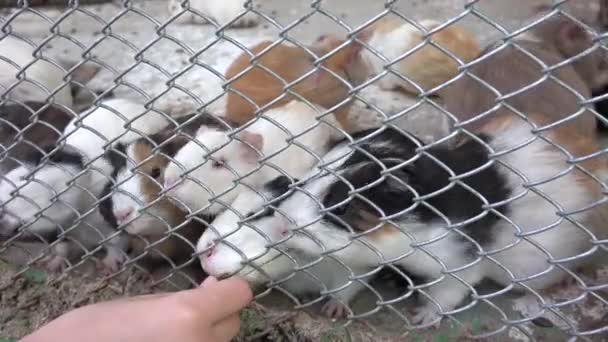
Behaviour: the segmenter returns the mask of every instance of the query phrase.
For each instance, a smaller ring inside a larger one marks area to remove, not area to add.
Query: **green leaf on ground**
[[[29,282],[40,284],[46,282],[47,278],[47,274],[44,272],[40,270],[33,268],[31,268],[22,274]]]

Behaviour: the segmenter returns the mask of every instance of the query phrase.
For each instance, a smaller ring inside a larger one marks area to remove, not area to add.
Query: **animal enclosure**
[[[236,275],[249,281],[257,297],[241,315],[242,328],[237,340],[360,341],[397,340],[604,341],[608,335],[608,217],[606,140],[608,88],[608,0],[561,0],[314,1],[230,0],[221,1],[22,1],[0,2],[0,213],[0,341],[16,340],[74,307],[114,298],[196,287],[208,274],[220,278]]]

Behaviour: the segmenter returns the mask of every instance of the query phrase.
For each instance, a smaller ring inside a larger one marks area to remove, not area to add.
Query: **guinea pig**
[[[64,129],[68,123],[73,117],[71,113],[55,105],[38,102],[33,102],[29,101],[22,103],[3,103],[0,107],[0,174],[4,174],[19,165],[21,157],[35,153],[42,147],[57,143]]]
[[[425,32],[400,18],[386,16],[361,32],[357,37],[383,56],[380,57],[369,49],[362,48],[357,56],[358,63],[350,64],[367,72],[366,79],[376,76],[385,72],[386,66],[392,63],[389,73],[375,82],[381,88],[385,90],[393,90],[398,89],[417,95],[422,91],[426,92],[454,78],[459,72],[460,63],[468,63],[478,57],[481,50],[474,35],[458,25],[450,25],[432,34],[427,39]],[[418,24],[427,31],[433,31],[444,23],[433,20],[422,20]],[[450,54],[461,61],[455,60]],[[446,49],[449,54],[441,50]]]
[[[156,133],[171,123],[167,115],[152,109],[148,110],[143,105],[127,99],[114,98],[102,101],[97,105],[93,106],[82,113],[68,124],[64,131],[65,143],[73,146],[80,150],[83,155],[93,162],[104,155],[104,147],[120,142],[128,143],[142,137]]]
[[[104,155],[105,148],[121,142],[127,143],[142,135],[153,134],[168,123],[167,119],[163,114],[149,111],[139,104],[123,99],[113,99],[105,101],[74,118],[65,128],[60,142],[50,147],[44,158],[23,165],[11,171],[3,182],[4,186],[2,194],[4,201],[11,199],[16,207],[9,210],[13,218],[7,225],[8,229],[14,231],[21,223],[33,221],[32,214],[37,210],[50,211],[55,210],[62,211],[62,219],[47,220],[43,219],[36,220],[28,229],[33,233],[61,232],[63,225],[72,225],[73,217],[91,217],[100,225],[105,223],[98,210],[99,197],[112,175],[112,164]],[[125,256],[123,252],[126,248],[125,237],[116,236],[118,248],[113,249],[103,261],[103,265],[110,271],[114,271],[124,260]],[[64,259],[66,255],[73,255],[83,251],[75,244],[61,244],[62,250],[53,250],[57,254],[53,260]],[[59,154],[62,168],[53,165],[47,159]],[[43,177],[43,181],[22,177],[30,172]],[[19,184],[20,201],[13,199],[15,184]],[[57,186],[67,194],[57,201]],[[60,263],[56,261],[50,265],[52,269],[57,269]],[[29,203],[36,203],[32,208],[25,208]],[[45,185],[54,183],[55,187]]]
[[[352,123],[348,121],[349,93],[353,82],[348,74],[347,69],[357,50],[357,45],[351,44],[341,49],[326,59],[316,69],[315,60],[323,57],[339,47],[342,41],[326,39],[317,42],[309,48],[310,52],[303,48],[282,43],[274,46],[272,41],[264,41],[250,48],[235,59],[224,74],[229,83],[230,89],[227,93],[226,116],[235,123],[242,125],[254,118],[256,109],[270,104],[274,107],[283,105],[292,100],[301,98],[332,111],[343,129],[348,132],[353,130]],[[289,89],[294,95],[287,93],[283,97],[286,85],[295,82]],[[260,57],[252,63],[252,56]]]
[[[294,295],[317,294],[321,293],[330,297],[322,309],[324,313],[333,318],[343,317],[349,310],[348,304],[363,287],[365,280],[357,279],[350,281],[351,271],[329,257],[317,263],[317,257],[299,253],[295,251],[282,249],[280,242],[285,236],[272,229],[268,230],[266,224],[273,212],[273,208],[279,204],[282,196],[286,196],[293,183],[287,176],[280,176],[265,184],[258,192],[247,189],[241,192],[227,210],[218,215],[198,241],[197,250],[203,269],[210,275],[221,278],[236,273],[253,286],[259,286],[270,282]],[[355,275],[364,273],[352,270]]]
[[[100,210],[105,219],[113,226],[120,228],[154,246],[154,254],[175,260],[190,258],[194,251],[194,243],[203,233],[203,226],[196,220],[186,221],[186,212],[182,211],[165,196],[162,190],[165,170],[170,160],[182,146],[194,138],[197,130],[203,125],[226,129],[226,124],[207,114],[195,114],[176,119],[176,125],[172,124],[155,134],[148,137],[141,138],[127,145],[118,144],[110,153],[109,159],[112,161],[114,182],[107,184],[102,196],[104,199],[100,205]],[[162,241],[155,246],[154,241]]]
[[[422,150],[420,142],[389,127],[381,128],[354,142],[358,149],[293,190],[292,194],[281,201],[266,223],[268,235],[281,234],[283,244],[276,247],[312,256],[331,256],[348,266],[359,269],[372,268],[391,263],[430,281],[413,288],[429,300],[418,309],[411,321],[422,326],[434,324],[459,306],[482,279],[488,278],[506,287],[544,289],[563,280],[566,274],[561,268],[572,268],[590,259],[583,257],[596,251],[597,245],[606,235],[606,206],[601,185],[593,176],[606,176],[605,162],[583,158],[597,151],[598,147],[590,137],[579,136],[564,128],[533,133],[533,124],[516,117],[494,121],[483,129],[479,138],[472,138],[452,147],[441,144]],[[535,122],[549,122],[543,115],[533,114]],[[573,154],[568,156],[552,142],[558,143]],[[571,162],[573,158],[585,160],[574,167]]]
[[[67,262],[74,261],[77,257],[98,247],[101,241],[109,240],[103,244],[107,255],[100,262],[109,270],[115,270],[125,257],[121,251],[126,249],[126,240],[111,235],[115,232],[101,220],[96,210],[81,210],[93,206],[92,200],[82,203],[86,197],[82,195],[83,189],[89,185],[90,175],[84,172],[84,161],[81,155],[69,146],[56,150],[54,145],[40,147],[44,154],[37,152],[22,157],[22,164],[5,175],[0,182],[0,235],[9,238],[15,237],[23,239],[55,240],[51,251],[43,261],[49,270],[55,272],[63,269]],[[73,180],[73,184],[68,183]]]
[[[257,121],[235,134],[225,131],[203,126],[197,133],[196,140],[188,143],[180,150],[165,171],[165,188],[169,195],[178,203],[194,213],[210,215],[217,214],[233,201],[241,190],[246,187],[255,188],[282,174],[298,178],[308,171],[328,149],[331,141],[336,135],[335,124],[331,115],[318,119],[319,111],[300,101],[292,101],[286,105],[268,110]]]
[[[8,98],[19,101],[34,101],[47,102],[47,98],[52,97],[55,104],[72,107],[73,103],[70,86],[63,80],[65,73],[61,68],[47,61],[35,57],[35,48],[25,41],[10,35],[7,35],[0,39],[0,92],[5,93]]]
[[[441,91],[440,96],[444,99],[446,108],[456,119],[459,126],[474,131],[498,114],[492,111],[499,103],[503,111],[511,110],[507,105],[523,113],[538,113],[553,120],[557,124],[570,127],[585,136],[595,136],[597,124],[595,115],[579,104],[591,97],[591,91],[606,82],[608,67],[605,51],[597,46],[592,34],[578,24],[567,18],[555,15],[546,19],[523,34],[515,37],[505,45],[489,45],[483,53],[484,58],[469,68],[467,73]],[[551,71],[549,78],[543,66],[536,61],[541,60],[548,68],[558,65],[569,59],[573,61]],[[492,90],[470,75],[477,77],[491,86]],[[536,59],[531,58],[527,53],[534,55]],[[559,84],[556,80],[563,82],[566,86]],[[519,48],[525,49],[528,53],[523,52]]]
[[[221,26],[223,26],[234,21],[230,26],[234,28],[239,27],[249,27],[257,25],[259,21],[259,17],[255,13],[249,12],[245,13],[244,0],[209,1],[205,0],[191,0],[188,7],[185,8],[181,6],[182,0],[169,0],[168,5],[169,12],[172,17],[183,12],[174,22],[182,24],[189,23],[199,24],[216,23]],[[211,19],[214,23],[207,19]]]

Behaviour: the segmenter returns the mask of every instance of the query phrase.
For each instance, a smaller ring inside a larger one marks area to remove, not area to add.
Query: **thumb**
[[[234,277],[220,281],[212,277],[208,277],[199,288],[190,290],[189,295],[195,297],[191,299],[203,306],[208,315],[209,319],[214,322],[219,321],[240,311],[250,303],[253,297],[252,290],[247,282],[239,278]]]

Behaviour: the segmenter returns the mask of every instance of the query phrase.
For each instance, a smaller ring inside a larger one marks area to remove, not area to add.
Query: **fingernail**
[[[200,287],[204,287],[207,286],[212,285],[218,282],[218,281],[215,277],[209,276],[200,284],[199,288]]]

